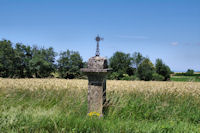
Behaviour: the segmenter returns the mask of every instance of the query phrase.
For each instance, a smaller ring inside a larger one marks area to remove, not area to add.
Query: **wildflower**
[[[100,113],[95,112],[91,112],[87,114],[89,115],[87,116],[91,116],[89,117],[94,116],[98,116],[99,118],[100,114]]]

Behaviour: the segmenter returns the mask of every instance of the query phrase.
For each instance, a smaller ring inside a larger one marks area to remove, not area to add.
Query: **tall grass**
[[[75,80],[53,79],[0,79],[0,132],[79,132],[136,132],[141,133],[152,132],[200,132],[200,83],[195,82],[154,82],[132,81],[107,81],[107,99],[109,100],[104,117],[103,118],[91,117],[87,116],[87,80]]]

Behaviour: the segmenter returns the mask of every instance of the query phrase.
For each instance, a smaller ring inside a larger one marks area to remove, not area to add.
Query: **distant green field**
[[[198,75],[196,76],[171,76],[171,81],[179,81],[192,82],[200,82],[200,76]]]

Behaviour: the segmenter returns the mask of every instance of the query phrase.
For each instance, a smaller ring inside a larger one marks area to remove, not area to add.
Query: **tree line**
[[[83,60],[79,53],[80,52],[67,50],[63,52],[56,53],[52,47],[46,48],[34,46],[25,45],[21,43],[17,43],[13,46],[12,42],[4,39],[0,41],[0,77],[7,78],[43,78],[50,77],[67,78],[71,79],[76,78],[87,78],[80,72],[80,68],[87,67],[87,62],[83,62]],[[113,55],[108,61],[109,67],[114,70],[108,75],[108,79],[125,80],[146,80],[144,81],[153,80],[169,80],[171,71],[169,67],[166,64],[165,65],[161,59],[157,59],[155,65],[151,62],[149,58],[145,57],[140,53],[136,52],[132,54],[117,51]],[[55,58],[58,56],[58,59]]]
[[[108,76],[110,80],[111,79],[116,79],[121,80],[119,79],[126,80],[146,80],[144,81],[154,80],[163,81],[170,80],[170,76],[171,72],[170,67],[163,63],[164,62],[160,59],[156,59],[156,61],[155,65],[152,63],[148,57],[144,57],[140,52],[135,52],[131,55],[126,53],[120,52],[115,52],[111,58],[109,60],[109,65],[112,69],[113,67],[113,72]]]
[[[193,69],[189,69],[185,72],[177,73],[174,74],[174,76],[200,76],[200,74],[195,74]]]

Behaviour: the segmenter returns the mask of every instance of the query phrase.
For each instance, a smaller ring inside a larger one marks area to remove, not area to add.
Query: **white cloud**
[[[179,44],[178,42],[172,42],[171,45],[175,46]]]

